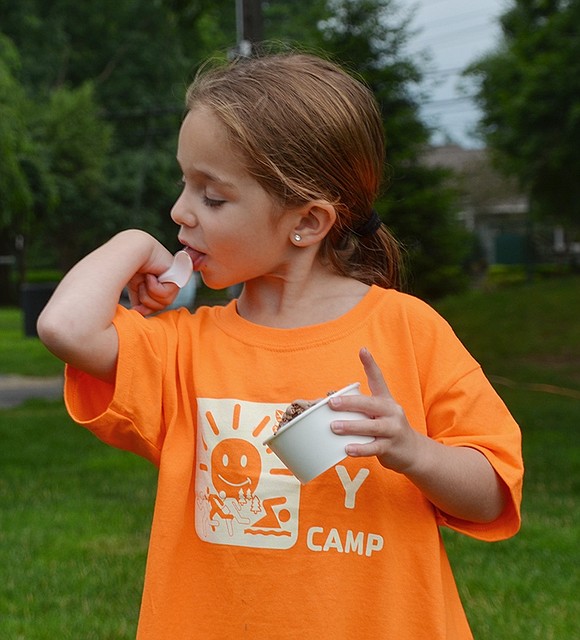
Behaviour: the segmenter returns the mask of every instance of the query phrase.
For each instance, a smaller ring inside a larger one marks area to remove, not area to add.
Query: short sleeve
[[[469,447],[480,451],[488,460],[500,478],[505,488],[506,504],[502,514],[493,522],[484,524],[468,522],[453,518],[443,513],[439,514],[440,523],[476,538],[489,541],[505,539],[514,535],[519,529],[521,522],[520,508],[522,495],[523,465],[521,450],[521,433],[518,425],[476,361],[458,338],[449,324],[432,308],[416,300],[409,316],[421,384],[427,433],[433,439],[449,446]]]
[[[491,541],[509,538],[518,531],[521,523],[520,507],[522,495],[523,463],[521,453],[521,434],[520,429],[508,410],[479,367],[459,380],[429,407],[427,418],[429,436],[448,446],[463,446],[478,450],[485,456],[502,481],[505,490],[506,504],[502,514],[492,523],[473,523],[453,518],[445,514],[439,514],[440,523],[478,539]]]
[[[159,323],[152,323],[136,312],[119,306],[114,319],[114,325],[119,336],[119,350],[115,384],[108,384],[70,366],[66,366],[64,396],[67,409],[73,420],[88,429],[109,445],[136,453],[158,465],[165,432],[162,404],[162,387],[165,368],[161,354],[167,351],[167,333]]]

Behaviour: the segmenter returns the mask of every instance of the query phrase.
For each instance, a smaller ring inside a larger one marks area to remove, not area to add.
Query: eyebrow
[[[231,188],[235,188],[235,185],[231,182],[220,177],[210,172],[199,170],[194,170],[194,174],[195,173],[204,177],[210,181],[218,184],[224,187]]]
[[[189,172],[193,175],[202,177],[209,181],[213,182],[221,186],[233,189],[237,187],[235,184],[209,171],[201,169],[195,168],[190,168]],[[184,174],[186,173],[180,163],[178,158],[177,161]]]

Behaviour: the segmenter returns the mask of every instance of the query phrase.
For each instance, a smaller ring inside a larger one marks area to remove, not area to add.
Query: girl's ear
[[[308,246],[321,242],[335,223],[337,216],[335,207],[326,201],[318,200],[309,203],[303,207],[298,212],[299,218],[292,230],[291,237],[292,242],[300,246]]]

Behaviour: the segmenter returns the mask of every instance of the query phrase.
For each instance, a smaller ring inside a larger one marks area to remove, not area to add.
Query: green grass
[[[580,400],[519,390],[499,390],[522,427],[525,473],[522,530],[511,540],[490,544],[475,541],[453,532],[444,532],[448,551],[466,610],[476,638],[500,640],[566,640],[575,637],[578,631],[580,582],[577,568],[580,563],[578,540],[578,513],[580,485],[580,449],[578,445],[580,418]]]
[[[515,286],[488,293],[476,292],[446,299],[436,306],[451,323],[457,333],[492,378],[508,379],[510,387],[503,382],[495,386],[522,427],[525,472],[522,529],[517,536],[507,541],[491,544],[481,543],[451,532],[443,532],[461,593],[476,639],[513,640],[566,640],[578,634],[580,580],[577,568],[580,564],[578,537],[579,526],[580,458],[580,277],[562,279]]]
[[[0,411],[0,565],[3,571],[0,586],[0,637],[4,640],[118,640],[134,638],[142,584],[155,483],[155,471],[152,465],[130,454],[107,447],[69,420],[61,402],[48,403],[35,401],[16,409]]]
[[[28,376],[51,376],[61,374],[63,369],[62,363],[55,357],[47,351],[38,338],[34,337],[24,337],[24,323],[21,310],[16,308],[0,308],[0,374],[16,374]]]
[[[473,354],[484,366],[487,372],[499,376],[517,376],[520,381],[575,385],[575,389],[580,389],[580,277],[538,281],[531,285],[521,284],[488,293],[475,291],[465,295],[447,298],[437,305],[438,310],[447,318]]]
[[[580,398],[537,391],[529,385],[543,383],[580,393],[580,278],[569,278],[446,299],[437,305],[490,375],[508,377],[513,386],[496,386],[522,427],[526,470],[522,531],[512,540],[488,544],[445,530],[446,545],[476,640],[567,640],[576,636],[580,612],[579,599],[578,500],[580,488]],[[0,580],[0,639],[5,640],[122,640],[134,638],[155,487],[155,471],[145,460],[107,447],[70,421],[60,401],[50,403],[35,401],[14,409],[0,410]],[[1,373],[26,373],[25,360],[34,356],[37,364],[33,373],[60,371],[60,367],[35,339],[21,338],[18,313],[0,310]],[[10,361],[4,358],[6,344],[10,347]]]

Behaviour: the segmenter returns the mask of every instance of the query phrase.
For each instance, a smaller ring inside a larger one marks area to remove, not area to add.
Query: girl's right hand
[[[136,273],[130,280],[127,285],[127,289],[131,305],[134,310],[138,311],[141,315],[146,316],[162,310],[172,303],[179,292],[179,287],[173,283],[160,283],[156,275],[150,273]]]

